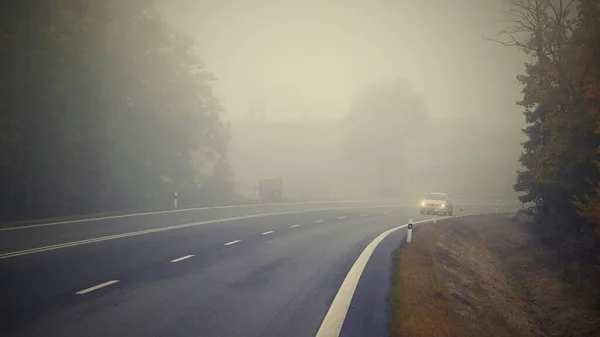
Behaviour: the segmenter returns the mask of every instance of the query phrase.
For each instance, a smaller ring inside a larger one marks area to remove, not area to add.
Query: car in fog
[[[449,195],[446,193],[439,193],[430,193],[427,197],[423,198],[420,204],[420,209],[421,214],[443,214],[451,216],[453,215],[454,206]]]

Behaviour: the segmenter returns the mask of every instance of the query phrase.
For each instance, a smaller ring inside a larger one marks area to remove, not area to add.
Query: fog
[[[489,40],[507,26],[503,1],[458,0],[290,1],[260,0],[100,0],[88,2],[6,2],[2,10],[0,49],[4,94],[0,104],[0,174],[3,179],[0,221],[172,207],[175,193],[179,195],[178,207],[193,207],[258,201],[260,180],[274,177],[282,181],[283,200],[416,198],[433,191],[450,193],[455,199],[512,197],[524,124],[522,110],[515,104],[522,96],[515,77],[523,71],[526,58],[522,53]]]
[[[199,45],[199,53],[218,78],[217,90],[231,119],[245,118],[250,101],[263,98],[267,104],[269,119],[296,118],[306,109],[309,117],[317,119],[343,117],[348,111],[352,97],[363,86],[373,81],[403,77],[411,80],[417,90],[427,95],[430,114],[437,117],[476,116],[482,115],[507,118],[518,116],[519,112],[513,104],[518,97],[519,90],[514,76],[522,70],[524,58],[519,52],[484,40],[484,36],[493,37],[505,26],[503,1],[460,0],[386,1],[307,1],[178,0],[157,2],[167,20],[195,38]]]
[[[285,195],[292,200],[313,197],[362,198],[369,197],[409,197],[434,191],[446,191],[460,197],[511,196],[524,124],[520,109],[515,105],[521,91],[514,77],[523,70],[525,55],[485,39],[494,36],[506,26],[503,2],[474,0],[372,1],[221,1],[157,1],[157,6],[168,22],[184,31],[197,41],[199,54],[217,78],[216,92],[225,108],[224,116],[231,124],[230,160],[235,176],[236,191],[247,196],[256,196],[258,179],[270,177],[283,177]],[[344,122],[361,90],[380,81],[391,81],[404,78],[424,100],[426,122],[411,134],[410,120],[397,120],[398,134],[408,132],[378,146],[389,152],[403,152],[393,163],[388,161],[388,171],[383,178],[377,165],[357,165],[348,161],[343,152],[350,136],[344,131]],[[383,193],[381,185],[390,185],[391,190]]]

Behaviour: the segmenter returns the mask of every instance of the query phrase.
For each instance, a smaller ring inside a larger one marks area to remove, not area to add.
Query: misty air
[[[461,336],[600,336],[600,113],[600,3],[596,0],[420,0],[279,1],[271,0],[21,0],[0,4],[1,99],[0,108],[0,336]]]

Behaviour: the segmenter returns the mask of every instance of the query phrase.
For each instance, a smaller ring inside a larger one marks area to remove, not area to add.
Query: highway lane
[[[191,335],[214,336],[307,336],[314,335],[346,273],[363,248],[376,236],[384,230],[405,222],[408,217],[426,218],[415,213],[415,209],[397,208],[389,215],[386,209],[329,211],[281,215],[240,220],[132,237],[0,260],[0,288],[2,292],[0,315],[4,322],[1,333],[12,336],[81,335],[187,336]],[[82,295],[75,295],[77,291],[112,280],[119,282]],[[195,255],[179,262],[170,261],[190,255]],[[224,244],[239,241],[228,246]]]
[[[326,209],[340,209],[362,207],[407,207],[411,209],[416,206],[415,201],[405,200],[395,201],[371,201],[317,202],[221,207],[213,207],[197,209],[165,211],[156,213],[135,214],[122,216],[93,219],[88,219],[55,224],[43,224],[31,226],[8,228],[0,228],[0,258],[3,253],[11,252],[39,247],[120,234],[137,231],[151,230],[189,223],[245,216],[258,216],[262,214],[293,212],[307,212]],[[465,212],[475,209],[487,209],[486,211],[493,211],[495,202],[486,204],[482,202],[456,200],[457,210],[462,205],[466,205]],[[498,201],[502,205],[507,202]]]
[[[125,305],[129,314],[119,313],[119,317],[127,317],[127,321],[143,321],[130,327],[119,326],[130,335],[177,335],[152,324],[157,317],[164,319],[172,313],[181,313],[183,303],[193,303],[198,316],[206,317],[207,336],[230,327],[230,322],[211,319],[207,311],[223,306],[217,313],[242,320],[249,331],[264,328],[265,320],[275,316],[294,298],[294,293],[301,292],[305,297],[329,289],[332,297],[348,269],[364,245],[383,228],[388,228],[392,214],[361,216],[366,213],[356,211],[311,213],[235,221],[217,226],[196,227],[81,246],[8,259],[0,261],[0,288],[3,292],[2,311],[4,334],[18,336],[40,329],[40,336],[55,330],[57,335],[76,335],[75,331],[85,331],[86,335],[105,332],[114,311],[121,312]],[[231,308],[234,294],[245,302],[253,298],[258,310],[266,301],[265,308],[259,310],[263,319],[244,319],[245,315]],[[74,292],[114,279],[121,282],[88,294],[76,296]],[[314,320],[313,330],[317,329],[323,315],[314,315],[309,307],[304,315]],[[181,323],[178,331],[184,334],[192,330],[188,324]],[[169,261],[191,254],[195,257],[175,263]],[[319,305],[323,314],[327,309],[327,300]],[[75,317],[79,320],[90,323],[72,324]],[[231,246],[223,245],[234,240],[242,240]],[[269,309],[272,301],[277,304],[277,310]],[[217,297],[223,297],[222,304],[215,303]],[[33,330],[19,330],[30,324]],[[142,327],[154,327],[151,333]],[[141,311],[139,305],[149,307]],[[151,304],[161,302],[157,308]],[[323,287],[328,280],[333,283]],[[274,233],[261,235],[269,230]]]
[[[312,211],[323,209],[336,209],[358,207],[378,207],[406,205],[414,208],[414,203],[408,203],[404,201],[385,201],[375,202],[367,201],[363,202],[319,202],[260,205],[234,206],[228,207],[213,207],[196,209],[167,211],[156,213],[151,213],[92,219],[53,224],[43,224],[30,226],[9,228],[0,228],[0,254],[38,247],[119,234],[137,231],[161,228],[188,223],[244,216],[277,213]]]

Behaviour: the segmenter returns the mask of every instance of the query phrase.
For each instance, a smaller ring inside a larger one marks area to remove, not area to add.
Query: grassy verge
[[[412,243],[401,246],[396,253],[392,295],[392,336],[600,336],[600,314],[586,298],[565,283],[544,264],[544,253],[521,224],[496,216],[481,216],[448,220],[422,226],[415,231]]]

